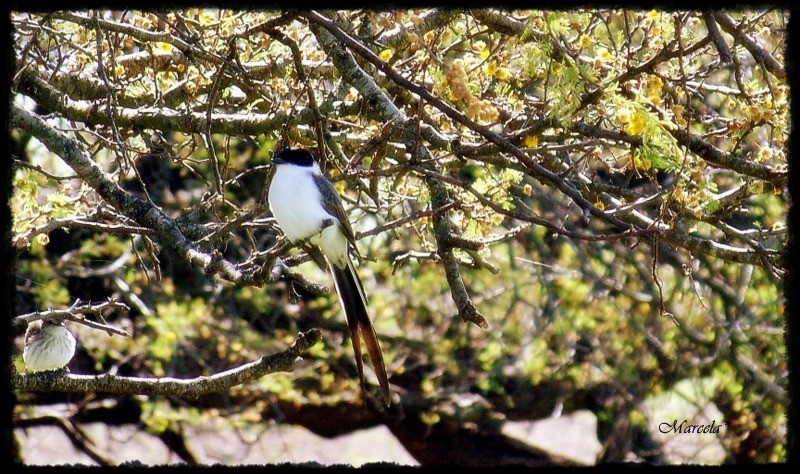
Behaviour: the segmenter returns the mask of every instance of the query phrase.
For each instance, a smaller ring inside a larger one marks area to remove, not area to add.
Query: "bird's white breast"
[[[339,221],[328,213],[322,206],[320,192],[313,178],[313,172],[319,172],[318,166],[310,167],[302,167],[289,164],[278,165],[270,187],[268,198],[273,215],[286,236],[295,243],[313,236],[309,242],[319,246],[323,253],[334,262],[338,262],[347,256],[347,242],[339,227]],[[318,233],[325,219],[333,219],[335,224]]]
[[[26,344],[23,354],[23,359],[28,369],[33,372],[45,371],[63,368],[68,364],[74,355],[76,346],[76,339],[68,329],[62,325],[56,325],[54,326],[45,326],[41,328],[42,333],[36,339],[36,344]]]

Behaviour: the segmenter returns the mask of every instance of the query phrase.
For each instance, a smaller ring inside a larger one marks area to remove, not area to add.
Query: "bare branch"
[[[155,235],[155,232],[149,228],[118,223],[105,223],[87,219],[84,217],[75,217],[71,218],[55,219],[34,228],[18,236],[14,241],[15,248],[23,248],[29,246],[36,235],[43,234],[47,234],[52,231],[59,228],[72,229],[80,229],[113,234],[124,234]]]
[[[285,25],[289,23],[296,18],[298,12],[289,10],[267,20],[255,26],[248,29],[232,35],[232,38],[243,38],[255,35],[259,33],[264,33]]]
[[[28,392],[112,393],[118,394],[156,396],[160,395],[195,399],[207,393],[224,392],[235,386],[254,381],[268,374],[291,371],[301,355],[321,339],[320,330],[312,329],[304,333],[299,333],[294,343],[284,351],[263,357],[258,360],[209,376],[203,376],[191,379],[127,377],[106,374],[93,376],[64,373],[43,372],[30,374],[12,373],[11,385],[16,390]]]
[[[24,161],[17,159],[13,159],[13,166],[19,166],[25,168],[34,170],[50,179],[58,181],[75,179],[78,178],[76,175],[66,176],[60,176],[54,175],[50,173],[45,170],[40,166],[33,164],[28,163]]]
[[[457,202],[452,201],[442,208],[431,210],[420,211],[408,216],[403,217],[366,231],[356,233],[356,239],[359,240],[367,236],[376,235],[383,232],[400,227],[409,222],[432,216],[435,214],[443,213],[457,206]]]
[[[721,34],[717,26],[713,13],[709,11],[704,11],[702,15],[708,31],[709,35],[713,41],[718,52],[722,63],[727,64],[732,62],[731,52],[727,44]]]
[[[65,320],[69,320],[96,329],[105,331],[110,335],[119,335],[125,337],[130,337],[130,334],[126,331],[110,325],[86,319],[85,315],[90,314],[103,319],[102,312],[108,309],[117,310],[127,312],[131,309],[125,304],[111,299],[103,303],[93,303],[81,304],[81,300],[76,300],[74,304],[68,308],[61,310],[52,310],[39,311],[18,316],[12,320],[15,326],[23,326],[37,320],[42,320],[58,322]]]

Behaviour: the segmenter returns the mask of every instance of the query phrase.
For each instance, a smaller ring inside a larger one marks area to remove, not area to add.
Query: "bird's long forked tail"
[[[361,355],[361,340],[362,338],[377,376],[385,404],[389,406],[391,401],[387,375],[381,349],[368,313],[366,300],[361,283],[352,263],[348,258],[347,267],[338,269],[334,264],[329,265],[347,320],[350,331],[361,387],[366,392],[366,388]]]

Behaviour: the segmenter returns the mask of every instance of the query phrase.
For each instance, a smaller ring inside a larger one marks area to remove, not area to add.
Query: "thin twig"
[[[759,45],[754,39],[747,35],[731,16],[723,12],[714,12],[713,15],[716,20],[722,27],[725,31],[742,43],[759,63],[763,64],[766,69],[780,79],[786,79],[786,73],[783,65],[779,62],[767,51]]]
[[[76,175],[64,176],[60,176],[54,175],[48,172],[38,165],[28,163],[19,159],[14,158],[12,162],[13,166],[19,166],[25,168],[31,169],[36,171],[50,179],[58,181],[65,180],[69,180],[76,179],[79,177]]]
[[[43,320],[56,322],[67,320],[75,322],[95,329],[102,330],[111,335],[115,334],[125,337],[130,337],[129,333],[122,329],[106,324],[86,319],[84,315],[89,314],[102,318],[102,312],[109,309],[127,312],[131,309],[125,304],[109,298],[108,302],[100,303],[93,303],[81,304],[81,300],[76,300],[74,304],[68,308],[64,309],[52,309],[30,313],[18,316],[13,319],[14,326],[23,326],[37,320]]]

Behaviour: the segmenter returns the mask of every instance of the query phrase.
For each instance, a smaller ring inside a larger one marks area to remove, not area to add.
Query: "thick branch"
[[[684,146],[701,158],[721,168],[729,169],[744,175],[781,184],[785,183],[789,172],[778,170],[773,168],[722,150],[709,143],[698,136],[683,129],[670,130],[679,145]],[[627,143],[635,147],[643,146],[644,141],[640,136],[628,134],[622,131],[611,130],[584,122],[574,122],[571,127],[573,131],[582,135],[612,140]]]
[[[21,391],[60,392],[134,394],[153,396],[162,395],[195,399],[204,394],[216,392],[223,392],[235,386],[256,380],[270,373],[291,371],[301,355],[320,340],[320,332],[315,328],[304,333],[300,333],[292,346],[282,352],[263,357],[256,361],[209,376],[203,376],[192,379],[127,377],[116,376],[109,374],[93,376],[46,372],[30,374],[20,374],[12,373],[12,388]]]
[[[26,69],[20,75],[20,91],[36,99],[41,105],[50,110],[59,113],[70,120],[82,122],[91,125],[111,125],[111,117],[93,102],[72,100],[63,92],[56,89],[30,69]],[[179,112],[175,110],[157,107],[130,108],[126,107],[112,107],[115,122],[118,127],[170,130],[192,133],[205,133],[208,125],[206,113],[201,112]],[[286,114],[242,114],[212,113],[210,123],[212,133],[222,133],[232,135],[257,135],[277,129],[291,119],[309,123],[313,117],[312,110],[303,109],[293,117]]]
[[[728,64],[732,62],[731,52],[727,44],[719,31],[713,13],[710,11],[704,11],[702,14],[709,35],[713,41],[720,57],[721,63]]]
[[[705,160],[718,166],[719,167],[729,169],[745,175],[768,181],[773,181],[779,184],[784,185],[788,177],[788,171],[777,170],[769,166],[757,163],[755,160],[740,157],[731,153],[727,153],[707,142],[700,137],[688,132],[685,129],[681,128],[671,132],[679,144],[687,147],[694,153]]]
[[[422,35],[427,32],[432,30],[441,28],[448,24],[456,14],[461,13],[457,9],[434,9],[423,14],[418,22],[411,27],[407,27],[403,25],[399,25],[383,33],[376,39],[376,43],[388,47],[395,48],[403,46],[407,43],[408,39],[411,34]]]
[[[201,250],[184,236],[175,222],[154,206],[125,192],[104,173],[95,162],[83,155],[76,142],[50,126],[40,118],[14,105],[11,110],[10,125],[24,130],[36,137],[51,151],[59,156],[89,185],[102,197],[117,210],[139,224],[154,230],[162,243],[177,253],[180,257],[194,265],[201,267],[210,274],[218,273],[224,278],[235,282],[242,278],[241,272],[232,264],[218,255],[209,255]]]
[[[541,32],[529,27],[524,23],[513,18],[488,9],[475,9],[470,12],[474,18],[499,33],[518,36],[532,40],[541,40],[545,37]]]
[[[149,31],[135,26],[98,18],[96,24],[94,18],[91,18],[66,11],[51,13],[51,18],[69,21],[83,26],[88,28],[92,28],[97,24],[102,29],[106,31],[112,31],[128,35],[139,40],[149,42],[162,42],[171,44],[185,53],[189,53],[201,59],[218,64],[224,62],[224,58],[218,55],[211,53],[197,46],[167,32],[157,31]]]

